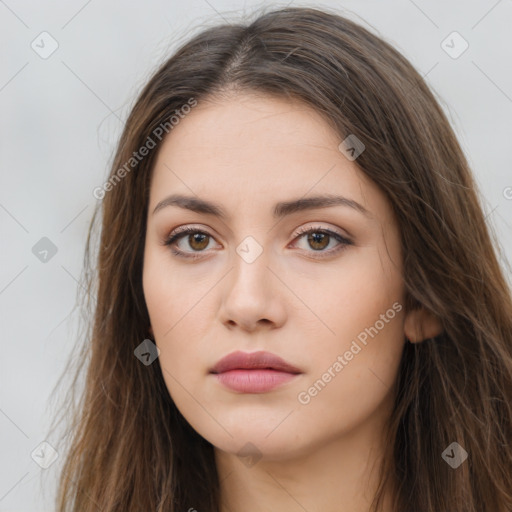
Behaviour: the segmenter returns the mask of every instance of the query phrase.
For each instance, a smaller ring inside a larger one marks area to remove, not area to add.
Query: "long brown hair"
[[[77,374],[85,369],[85,388],[77,401],[74,388],[64,409],[69,426],[61,444],[68,446],[57,497],[58,512],[119,511],[219,511],[219,484],[211,445],[194,431],[177,410],[165,386],[159,359],[147,367],[133,355],[135,349],[148,335],[149,319],[142,288],[142,268],[150,176],[161,141],[154,134],[172,118],[185,105],[228,90],[252,91],[299,100],[315,108],[338,133],[341,141],[352,133],[366,145],[356,164],[389,198],[400,227],[407,309],[424,308],[440,318],[443,334],[420,343],[405,343],[396,386],[396,397],[389,426],[389,456],[385,459],[372,510],[380,510],[386,486],[392,481],[394,512],[506,512],[512,509],[512,298],[498,259],[499,245],[486,224],[481,202],[465,156],[435,96],[412,65],[388,43],[357,24],[334,13],[306,8],[288,8],[262,14],[251,23],[211,27],[196,35],[161,66],[144,87],[127,120],[98,209],[101,214],[101,236],[98,247],[93,243],[98,214],[91,223],[84,262],[88,306],[93,316],[80,353]],[[454,470],[442,458],[443,451],[455,441],[470,454],[463,464]],[[150,136],[156,147],[135,163],[129,159],[147,142]]]

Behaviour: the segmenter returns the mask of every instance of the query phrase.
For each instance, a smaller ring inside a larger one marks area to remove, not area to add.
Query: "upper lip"
[[[280,357],[269,352],[262,351],[249,353],[240,351],[236,351],[220,359],[209,372],[216,374],[237,369],[270,369],[294,374],[303,373],[299,369],[288,363]]]

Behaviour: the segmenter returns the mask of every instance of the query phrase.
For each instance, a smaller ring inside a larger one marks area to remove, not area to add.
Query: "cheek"
[[[324,281],[321,294],[310,294],[312,308],[329,330],[320,326],[324,332],[317,343],[309,343],[308,348],[311,362],[310,375],[303,389],[306,393],[309,386],[314,385],[310,395],[312,407],[330,407],[334,416],[342,415],[346,418],[350,409],[356,416],[372,410],[385,396],[396,377],[404,342],[403,333],[403,283],[399,271],[389,259],[383,261],[378,250],[372,251],[366,250],[343,261],[337,273]]]
[[[310,353],[312,362],[308,376],[296,396],[301,412],[302,431],[307,432],[318,427],[318,418],[322,418],[322,431],[336,435],[342,432],[347,432],[361,424],[379,410],[386,407],[397,373],[403,347],[403,313],[399,310],[399,305],[396,301],[393,309],[392,304],[386,303],[387,308],[374,310],[375,314],[366,313],[364,320],[368,319],[367,324],[360,319],[340,314],[338,323],[334,325],[338,336],[325,337],[326,344]],[[379,318],[381,310],[385,316],[387,323]]]
[[[143,287],[145,299],[150,319],[156,338],[165,343],[175,335],[176,331],[182,331],[188,324],[190,328],[190,317],[198,320],[202,318],[202,313],[198,313],[202,307],[201,300],[204,295],[206,285],[201,277],[195,278],[193,282],[186,278],[186,273],[177,269],[171,262],[169,254],[161,248],[150,247],[146,251],[144,260],[143,277]]]
[[[400,334],[401,329],[398,311],[392,307],[395,302],[403,306],[403,281],[399,270],[388,257],[384,260],[378,248],[365,248],[360,251],[354,251],[341,258],[338,264],[327,273],[318,276],[314,283],[307,281],[302,289],[295,289],[312,312],[309,316],[317,319],[318,326],[317,335],[321,335],[335,350],[342,348],[342,344],[354,338],[372,326],[384,315],[386,322],[384,331]],[[322,352],[320,349],[317,354],[321,357]],[[382,327],[380,321],[377,327]]]
[[[143,286],[145,299],[156,344],[160,351],[159,360],[166,383],[169,389],[176,388],[176,382],[171,376],[176,378],[180,382],[187,378],[187,371],[197,354],[197,348],[191,341],[199,338],[198,332],[202,329],[202,320],[205,316],[204,305],[200,300],[200,288],[189,284],[185,294],[183,291],[188,284],[183,280],[183,275],[173,270],[162,251],[150,249],[145,254],[143,274]]]

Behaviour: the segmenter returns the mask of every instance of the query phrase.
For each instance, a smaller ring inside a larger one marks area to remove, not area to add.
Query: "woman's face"
[[[159,361],[169,393],[184,417],[201,436],[226,453],[242,453],[251,449],[272,461],[303,454],[358,431],[379,432],[392,403],[391,387],[396,377],[404,341],[404,289],[401,274],[401,256],[398,227],[385,196],[338,147],[341,140],[316,112],[303,104],[262,96],[240,94],[229,99],[199,104],[172,130],[159,151],[151,183],[143,273],[143,287],[155,342],[160,350]],[[217,362],[235,352],[244,356],[219,367]],[[167,246],[164,241],[184,228],[190,229]],[[283,366],[270,357],[256,352],[271,353],[288,363]]]

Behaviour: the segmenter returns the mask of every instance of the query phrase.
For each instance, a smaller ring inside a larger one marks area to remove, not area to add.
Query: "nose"
[[[224,280],[222,298],[222,303],[220,311],[221,321],[230,329],[239,328],[250,333],[259,329],[271,330],[282,326],[286,319],[286,290],[284,284],[275,276],[275,270],[271,269],[269,260],[265,251],[254,261],[249,263],[236,253],[234,257],[234,266]]]

